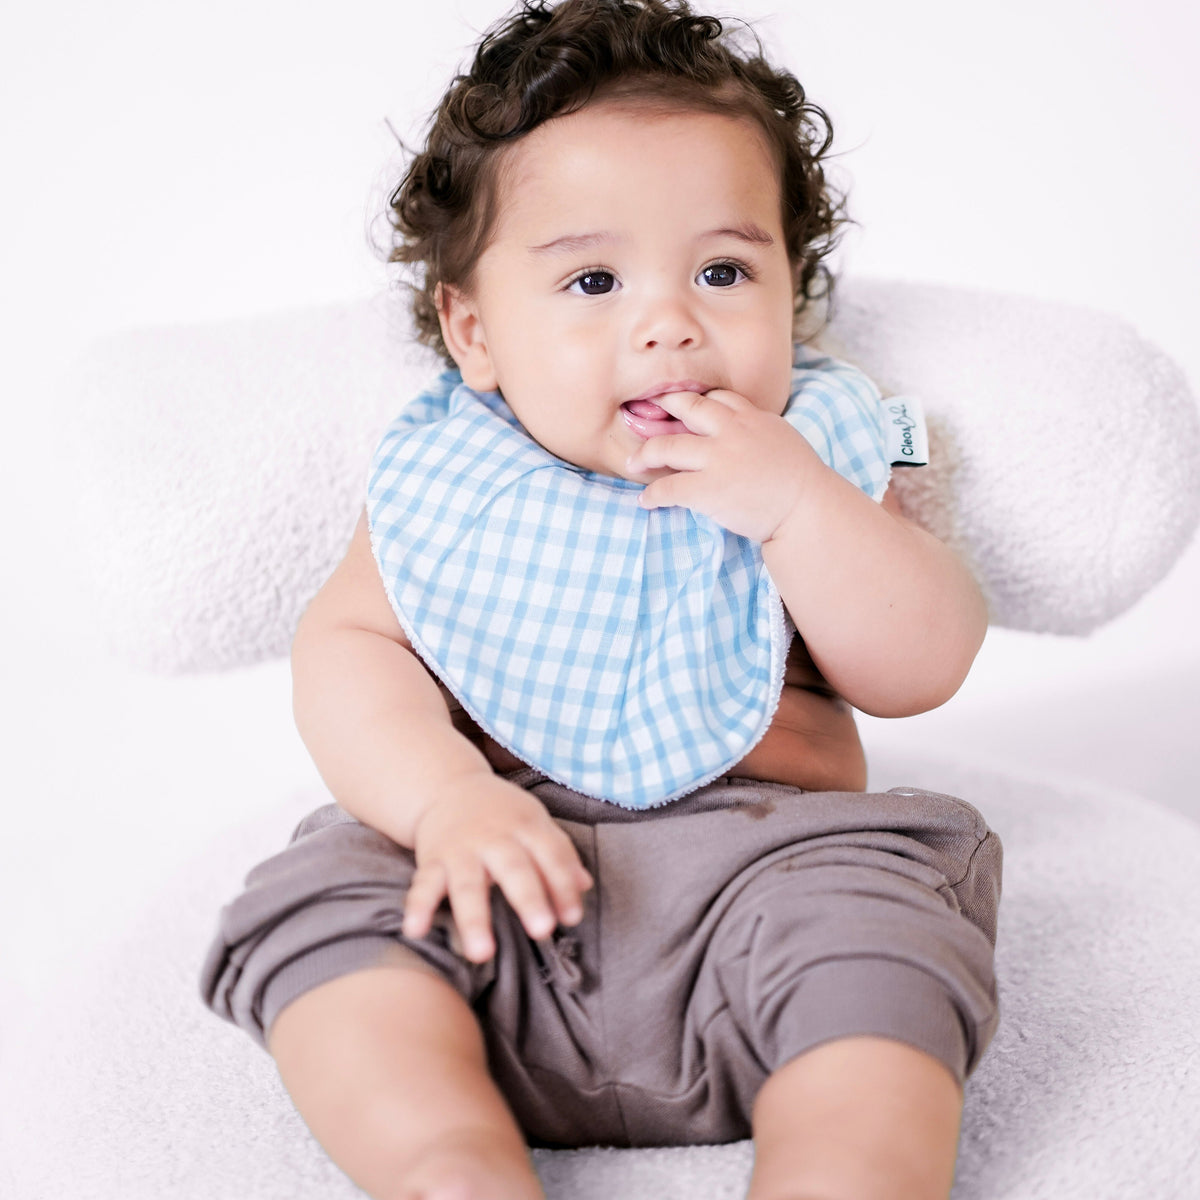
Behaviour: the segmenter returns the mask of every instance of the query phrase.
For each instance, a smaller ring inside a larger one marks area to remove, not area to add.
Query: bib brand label
[[[901,465],[919,466],[928,464],[928,443],[924,415],[919,400],[911,396],[891,396],[883,401],[889,462],[894,466]]]

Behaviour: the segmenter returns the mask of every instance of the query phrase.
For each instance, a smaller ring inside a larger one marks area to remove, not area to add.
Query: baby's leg
[[[729,1026],[713,1020],[705,1030],[713,1058],[735,1064],[757,1149],[750,1200],[947,1200],[952,1187],[962,1107],[961,1086],[989,1042],[998,1018],[994,947],[1001,867],[1000,842],[973,808],[949,796],[907,790],[894,793],[806,794],[793,803],[783,796],[755,822],[764,837],[778,824],[782,837],[806,819],[814,832],[756,860],[757,870],[737,893],[713,934],[710,952],[730,1015]],[[769,1073],[765,1080],[736,1056],[735,1034],[742,1036]]]
[[[940,1060],[900,1041],[871,1036],[855,1036],[824,1043],[788,1061],[768,1078],[756,1099],[753,1114],[755,1164],[748,1200],[947,1200],[953,1183],[963,1095],[956,1078]]]
[[[316,1138],[342,1170],[375,1200],[544,1200],[522,1133],[488,1074],[482,1035],[470,1007],[454,988],[412,954],[412,965],[386,965],[355,971],[305,992],[283,1009],[271,1028],[268,1045],[294,1103]]]

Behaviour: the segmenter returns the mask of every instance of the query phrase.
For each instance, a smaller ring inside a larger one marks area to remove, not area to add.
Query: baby
[[[203,974],[207,1003],[267,1046],[300,1113],[336,1163],[372,1197],[511,1200],[543,1196],[527,1146],[695,1144],[755,1138],[751,1200],[946,1198],[953,1178],[964,1083],[998,1024],[992,960],[1001,866],[1000,842],[968,803],[911,787],[870,794],[850,708],[896,717],[939,706],[959,688],[985,635],[986,610],[974,580],[943,544],[905,519],[889,490],[878,392],[858,371],[792,341],[797,313],[819,296],[840,213],[822,172],[829,125],[792,76],[733,44],[717,21],[665,0],[531,2],[482,39],[468,74],[455,78],[391,203],[395,258],[424,268],[413,306],[420,335],[456,368],[400,413],[371,462],[365,507],[345,557],[303,616],[293,646],[295,720],[336,803],[313,812],[225,910]]]

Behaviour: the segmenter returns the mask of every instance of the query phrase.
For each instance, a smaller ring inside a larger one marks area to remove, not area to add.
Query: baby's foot
[[[545,1196],[527,1151],[523,1146],[514,1146],[510,1138],[487,1131],[459,1131],[445,1134],[429,1145],[415,1160],[406,1172],[396,1200],[545,1200]]]

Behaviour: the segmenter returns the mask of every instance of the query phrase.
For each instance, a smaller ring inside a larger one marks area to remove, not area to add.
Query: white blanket
[[[1005,868],[997,950],[1002,1025],[979,1068],[967,1083],[955,1200],[1196,1200],[1200,1114],[1200,828],[1179,815],[1128,795],[1049,786],[953,764],[879,757],[873,765],[873,788],[913,782],[968,797],[983,809],[1005,844]],[[201,1006],[198,966],[230,884],[231,862],[248,866],[282,847],[299,815],[326,799],[316,793],[213,841],[145,912],[99,970],[67,977],[27,1038],[5,1045],[0,1102],[0,1196],[23,1200],[353,1200],[362,1196],[321,1152],[290,1104],[267,1054]],[[627,1151],[592,1149],[534,1153],[550,1200],[741,1200],[753,1159],[749,1142],[725,1146]]]

